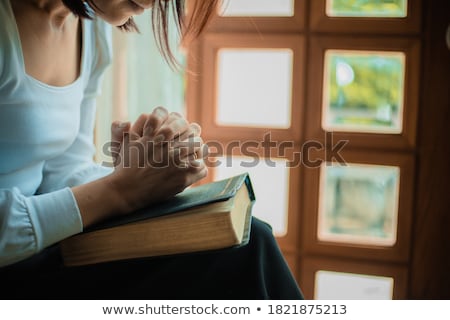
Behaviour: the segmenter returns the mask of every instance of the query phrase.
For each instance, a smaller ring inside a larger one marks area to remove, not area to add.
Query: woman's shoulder
[[[94,69],[103,68],[111,63],[112,57],[112,30],[111,26],[99,18],[94,17],[92,20],[85,20],[84,23],[86,29],[85,35],[91,37],[88,40],[88,45],[90,48],[89,52],[92,57],[92,61]]]
[[[6,40],[16,31],[16,27],[15,20],[9,0],[0,0],[0,22],[1,20],[0,29],[0,36],[1,44],[0,48],[3,48]]]
[[[105,69],[112,63],[112,27],[108,24],[99,18],[95,17],[92,20],[84,19],[83,23],[84,27],[84,34],[87,38],[84,45],[88,46],[85,57],[88,61],[88,79],[86,90],[87,88],[87,94],[97,93],[99,89],[99,83],[103,74]]]
[[[0,0],[0,49],[0,89],[5,83],[5,76],[17,73],[17,70],[20,66],[20,59],[21,55],[20,50],[20,44],[18,39],[16,23],[9,0]]]
[[[91,20],[86,20],[85,25],[87,29],[87,34],[91,35],[91,39],[90,44],[93,48],[92,47],[92,51],[98,60],[100,59],[100,61],[96,61],[98,63],[110,63],[112,55],[112,30],[110,25],[99,18],[94,18]]]

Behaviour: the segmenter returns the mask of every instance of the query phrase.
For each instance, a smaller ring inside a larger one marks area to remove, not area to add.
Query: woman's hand
[[[200,136],[201,130],[198,124],[189,124],[179,113],[170,113],[162,107],[158,107],[149,115],[141,115],[133,125],[125,124],[121,126],[112,124],[112,134],[115,171],[110,178],[113,186],[119,198],[123,199],[123,211],[128,212],[138,209],[149,204],[169,198],[206,176],[207,168],[201,160],[205,146]]]
[[[180,115],[176,113],[168,113],[166,109],[159,107],[150,114],[141,116],[132,126],[128,123],[121,125],[117,123],[112,125],[112,147],[115,166],[114,172],[110,175],[83,185],[71,188],[78,205],[83,222],[85,228],[113,216],[127,214],[156,202],[169,198],[182,191],[190,185],[205,177],[207,173],[207,168],[201,158],[206,147],[200,137],[201,129],[197,124],[190,124]]]
[[[114,166],[116,167],[121,158],[120,154],[124,138],[128,134],[132,137],[137,138],[142,137],[144,133],[144,127],[147,130],[152,130],[149,128],[155,127],[155,135],[157,136],[162,134],[167,141],[171,141],[174,147],[182,148],[182,152],[189,151],[187,148],[183,148],[189,140],[195,140],[197,144],[204,144],[200,138],[201,128],[197,123],[190,123],[187,128],[184,122],[183,126],[178,123],[179,129],[185,129],[177,134],[179,135],[171,137],[175,132],[169,126],[174,124],[174,121],[185,122],[187,123],[180,114],[176,113],[169,114],[167,110],[161,107],[157,107],[150,115],[142,114],[136,121],[132,127],[130,122],[124,122],[116,121],[111,124],[111,139],[110,148]],[[196,150],[196,154],[191,153],[191,155],[196,158],[203,158],[203,147],[199,150]]]

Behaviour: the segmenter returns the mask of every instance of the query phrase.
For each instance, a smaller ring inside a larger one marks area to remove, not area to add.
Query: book
[[[138,211],[129,215],[107,221],[87,229],[81,233],[60,241],[61,255],[66,266],[78,266],[120,260],[207,251],[245,245],[249,240],[252,213],[251,212],[255,197],[249,174],[245,173],[198,186],[188,188],[170,199]]]

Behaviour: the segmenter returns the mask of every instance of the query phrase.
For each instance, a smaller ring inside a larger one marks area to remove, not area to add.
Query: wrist
[[[104,185],[105,191],[108,196],[115,211],[117,215],[127,214],[136,210],[137,209],[129,194],[132,188],[126,185],[121,177],[119,173],[115,172],[110,175],[104,178]]]
[[[71,188],[75,197],[82,219],[84,228],[98,223],[112,217],[131,212],[132,210],[125,199],[124,193],[117,185],[111,174],[110,176],[105,177],[86,184]]]

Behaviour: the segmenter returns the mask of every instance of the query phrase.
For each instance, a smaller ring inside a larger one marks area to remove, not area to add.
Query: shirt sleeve
[[[82,231],[82,225],[79,216],[79,211],[71,190],[67,188],[50,193],[36,196],[26,197],[16,188],[11,189],[0,189],[0,239],[0,267],[15,263],[33,255],[45,248],[67,237],[78,233]]]

